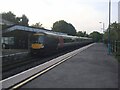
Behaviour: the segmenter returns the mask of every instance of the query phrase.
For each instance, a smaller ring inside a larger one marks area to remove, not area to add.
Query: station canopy
[[[7,37],[11,36],[15,36],[24,35],[22,36],[26,35],[30,35],[29,34],[42,32],[43,33],[49,33],[61,35],[68,35],[64,33],[55,32],[51,30],[41,28],[37,28],[29,26],[16,25],[12,25],[14,26],[11,26],[3,30],[2,31],[2,35],[5,36],[9,36]]]

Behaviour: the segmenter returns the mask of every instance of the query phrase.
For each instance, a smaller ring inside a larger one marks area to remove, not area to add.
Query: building
[[[6,25],[11,26],[9,25],[13,25],[15,24],[11,22],[4,19],[0,17],[0,25]]]
[[[0,45],[1,43],[3,48],[4,45],[3,44],[9,45],[7,44],[12,45],[14,44],[13,39],[13,37],[3,37],[3,33],[1,37],[0,35],[1,40],[0,38]],[[14,23],[4,19],[1,17],[0,18],[0,29],[2,29],[1,32],[2,33],[4,28],[10,27],[10,26],[14,25]]]
[[[2,44],[3,48],[5,48],[9,49],[7,48],[12,49],[28,49],[30,45],[29,40],[30,42],[30,37],[33,33],[37,33],[41,32],[45,33],[43,32],[49,33],[62,35],[66,35],[68,34],[57,32],[55,32],[51,30],[40,28],[38,28],[30,26],[17,25],[13,25],[9,27],[3,30],[2,29],[2,34],[3,38],[2,41],[3,39]]]
[[[118,3],[118,23],[120,23],[120,0]]]
[[[58,32],[54,32],[54,31],[42,28],[39,28],[30,26],[18,25],[11,22],[3,19],[1,17],[0,19],[0,25],[2,25],[2,38],[1,37],[0,41],[2,44],[2,48],[5,49],[3,48],[8,49],[28,49],[29,47],[30,36],[34,33],[45,32],[55,34],[63,35],[67,35],[68,34]],[[4,29],[3,27],[4,25],[5,27]]]

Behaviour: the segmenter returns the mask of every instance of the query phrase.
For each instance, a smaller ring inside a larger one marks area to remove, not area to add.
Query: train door
[[[64,41],[63,37],[60,36],[59,39],[59,46],[60,48],[64,47]]]

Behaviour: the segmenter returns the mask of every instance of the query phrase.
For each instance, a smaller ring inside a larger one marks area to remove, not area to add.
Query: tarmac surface
[[[118,63],[116,59],[112,56],[107,54],[107,48],[104,44],[100,43],[97,43],[85,50],[63,63],[59,65],[53,69],[49,71],[35,79],[28,83],[22,87],[20,88],[118,88]]]

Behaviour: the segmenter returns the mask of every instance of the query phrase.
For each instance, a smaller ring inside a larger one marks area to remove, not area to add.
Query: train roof
[[[44,32],[44,34],[52,35],[57,36],[61,36],[66,38],[70,38],[74,39],[78,38],[79,39],[91,39],[93,38],[83,37],[73,36],[65,34],[58,34],[57,32],[51,33],[53,32]],[[41,33],[41,32],[40,31],[40,33]],[[43,32],[42,31],[42,33],[43,33]]]
[[[85,37],[81,37],[79,38],[86,39],[93,39],[91,38]]]

